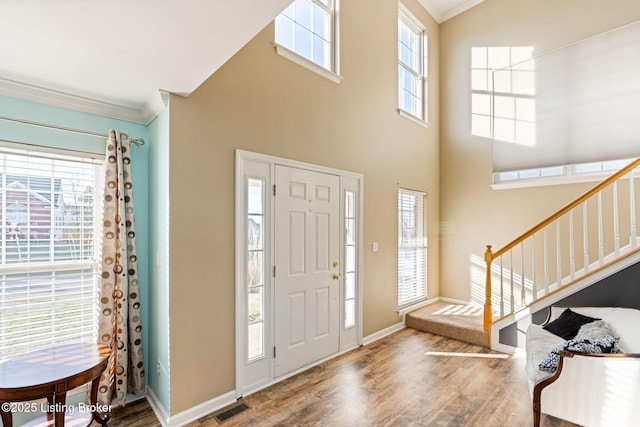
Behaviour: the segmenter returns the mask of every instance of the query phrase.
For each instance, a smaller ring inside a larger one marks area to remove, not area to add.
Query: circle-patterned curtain
[[[131,161],[129,135],[110,129],[106,144],[104,201],[102,225],[103,229],[102,266],[100,284],[100,307],[98,337],[98,343],[111,347],[111,354],[107,368],[102,375],[98,391],[99,403],[115,407],[124,405],[127,393],[140,394],[144,393],[144,377],[142,331],[136,244],[131,172]]]

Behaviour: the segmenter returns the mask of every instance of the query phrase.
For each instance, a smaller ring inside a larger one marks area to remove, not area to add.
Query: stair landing
[[[438,301],[410,312],[406,314],[406,326],[415,329],[451,338],[465,342],[489,348],[489,335],[483,328],[483,308],[470,304],[460,304]]]

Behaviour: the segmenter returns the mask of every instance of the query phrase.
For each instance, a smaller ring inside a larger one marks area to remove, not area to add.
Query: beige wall
[[[170,332],[171,414],[175,414],[234,389],[234,149],[242,149],[362,173],[364,177],[364,336],[401,322],[396,313],[397,185],[428,192],[429,248],[429,297],[439,296],[439,205],[438,24],[413,0],[408,0],[405,5],[426,25],[429,38],[429,110],[431,127],[425,128],[397,115],[397,0],[378,0],[373,8],[369,0],[341,1],[340,20],[341,84],[335,84],[277,55],[273,46],[274,25],[269,25],[188,98],[172,96],[170,132]],[[372,253],[370,249],[373,241],[380,242],[380,252]]]
[[[478,6],[446,22],[441,25],[440,67],[441,121],[441,296],[465,300],[481,298],[483,283],[483,270],[474,267],[473,258],[481,260],[486,243],[499,248],[585,191],[594,184],[568,185],[509,190],[491,190],[492,153],[491,142],[487,139],[471,135],[470,51],[472,47],[515,46],[533,46],[535,54],[541,54],[624,24],[640,19],[640,3],[636,0],[622,0],[614,2],[599,0],[568,0],[560,2],[549,0],[488,0]]]

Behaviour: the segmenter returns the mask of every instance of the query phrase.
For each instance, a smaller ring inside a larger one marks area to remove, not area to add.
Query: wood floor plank
[[[532,425],[531,405],[524,368],[524,359],[500,354],[479,346],[411,329],[404,330],[328,361],[266,389],[242,399],[250,408],[222,423],[223,427],[283,426],[352,427],[384,426],[395,427],[418,426],[434,426],[526,427]],[[132,427],[161,425],[150,418],[153,414],[145,402],[123,412],[113,411],[111,427],[128,426]],[[211,427],[220,425],[212,414],[188,424],[188,427]],[[542,427],[572,427],[574,424],[543,416]]]

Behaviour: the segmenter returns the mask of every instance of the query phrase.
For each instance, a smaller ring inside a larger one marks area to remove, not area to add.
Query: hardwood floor
[[[222,423],[224,427],[241,426],[449,426],[515,427],[532,425],[531,406],[524,369],[524,359],[503,355],[478,346],[411,329],[405,329],[390,336],[331,360],[273,386],[242,399],[250,408]],[[109,426],[151,426],[160,425],[144,400],[121,410],[114,411]],[[188,427],[220,426],[213,414],[188,424]],[[542,427],[569,427],[575,425],[543,415]]]

